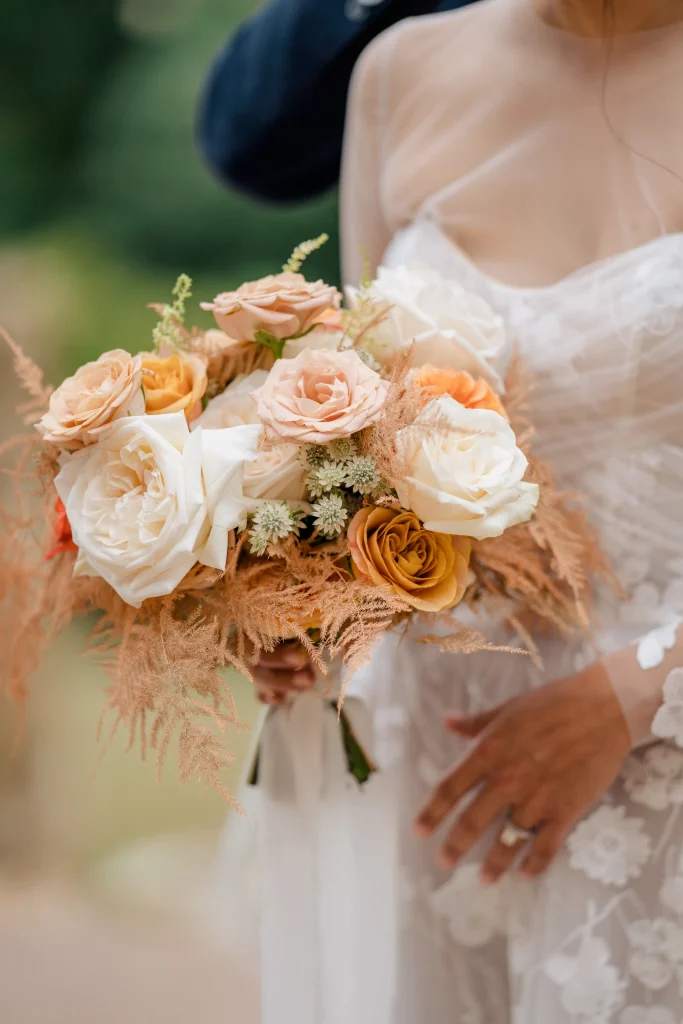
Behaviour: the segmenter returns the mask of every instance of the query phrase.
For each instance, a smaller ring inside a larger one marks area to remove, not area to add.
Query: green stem
[[[283,352],[286,339],[279,339],[270,333],[264,330],[258,330],[254,336],[255,342],[271,350],[274,355],[276,360],[281,359]]]
[[[350,774],[362,785],[368,781],[371,775],[377,771],[376,767],[370,760],[365,753],[355,734],[348,718],[342,709],[339,714],[339,719],[344,749]],[[254,786],[259,784],[261,748],[259,744],[248,779],[248,784]],[[337,706],[334,702],[329,705],[336,710]]]

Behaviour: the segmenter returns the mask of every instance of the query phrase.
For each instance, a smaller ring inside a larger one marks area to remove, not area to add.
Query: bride
[[[343,246],[346,279],[359,281],[364,253],[371,267],[424,264],[489,301],[535,376],[533,411],[539,449],[555,468],[564,489],[581,492],[627,597],[600,596],[599,633],[591,642],[540,637],[544,669],[505,654],[445,655],[419,643],[419,626],[406,638],[386,637],[353,692],[371,713],[380,775],[360,793],[335,780],[334,728],[317,732],[320,780],[284,783],[284,762],[301,756],[313,699],[305,694],[272,716],[263,783],[266,802],[263,1019],[270,1024],[678,1024],[683,1020],[683,701],[683,533],[683,61],[682,0],[483,0],[465,10],[404,21],[375,42],[361,59],[352,85],[343,170]],[[262,661],[257,676],[263,698],[279,705],[313,685],[311,669],[285,649]],[[503,624],[487,623],[488,634],[510,641]]]

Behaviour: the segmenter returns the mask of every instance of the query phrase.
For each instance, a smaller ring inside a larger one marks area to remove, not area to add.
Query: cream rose
[[[284,272],[241,285],[236,291],[221,293],[210,303],[202,303],[202,308],[213,313],[219,327],[232,337],[244,341],[255,341],[257,331],[265,331],[280,340],[293,337],[309,329],[327,309],[339,307],[341,297],[337,289],[321,281],[309,282],[299,273]]]
[[[209,401],[205,410],[196,422],[206,429],[220,429],[239,425],[261,423],[251,395],[264,384],[268,377],[268,370],[256,370],[251,373],[238,375],[226,388],[223,392]]]
[[[292,502],[300,502],[304,499],[306,490],[304,469],[299,459],[299,449],[297,445],[283,444],[271,449],[259,451],[257,459],[245,467],[244,480],[244,492],[249,498],[268,500],[284,500]]]
[[[264,384],[254,395],[260,419],[273,433],[297,443],[323,444],[338,438],[345,437],[374,423],[380,417],[390,385],[365,364],[353,349],[342,352],[306,349],[293,359],[283,359],[276,362]]]
[[[65,509],[79,553],[74,571],[76,575],[99,576],[106,580],[125,602],[137,608],[145,599],[170,594],[197,562],[219,570],[225,570],[229,532],[240,524],[248,503],[243,494],[243,465],[256,457],[260,427],[256,424],[220,430],[189,429],[183,412],[121,419],[98,444],[66,457],[54,482]]]
[[[399,436],[399,449],[406,458],[407,472],[405,479],[397,485],[397,493],[402,506],[415,512],[428,530],[482,540],[498,536],[510,527],[529,520],[538,502],[539,490],[538,485],[522,481],[528,462],[517,445],[515,435],[508,422],[496,412],[482,409],[467,409],[449,396],[443,396],[426,405],[417,418],[418,429],[406,428]],[[430,423],[434,423],[434,432],[424,432]]]
[[[413,366],[428,364],[458,371],[463,370],[486,378],[499,393],[503,387],[494,363],[500,357],[505,341],[505,334],[502,320],[483,299],[468,292],[457,283],[444,277],[435,270],[422,266],[401,266],[395,268],[379,267],[377,279],[371,285],[371,294],[378,304],[390,307],[386,317],[363,344],[381,363],[391,359],[400,350],[413,344]],[[353,308],[359,303],[359,292],[351,287],[347,292],[348,301]]]
[[[305,471],[298,458],[298,446],[285,444],[271,449],[259,451],[256,459],[244,466],[244,493],[251,498],[273,500],[301,501],[305,496]],[[206,409],[197,422],[197,426],[214,429],[231,427],[243,424],[261,424],[255,403],[251,396],[269,378],[266,370],[257,370],[248,375],[244,374],[234,379],[224,392],[210,401]]]
[[[36,426],[45,441],[56,444],[67,450],[74,450],[93,443],[103,436],[115,420],[127,415],[141,415],[144,411],[144,397],[141,389],[142,377],[142,356],[134,357],[124,350],[112,350],[101,355],[96,361],[87,363],[58,387],[50,398],[49,409]]]

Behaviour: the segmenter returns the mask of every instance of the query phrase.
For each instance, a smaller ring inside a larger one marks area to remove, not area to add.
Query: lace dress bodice
[[[579,270],[554,284],[536,288],[505,285],[482,272],[449,240],[433,220],[422,216],[395,236],[383,259],[388,265],[425,263],[487,300],[505,320],[509,345],[518,349],[533,379],[532,416],[537,432],[535,446],[552,465],[564,490],[580,495],[627,596],[624,600],[605,588],[599,598],[596,648],[578,642],[564,646],[552,642],[547,649],[545,679],[576,670],[589,661],[638,644],[628,661],[617,653],[613,681],[639,740],[647,734],[666,677],[676,682],[679,660],[671,664],[674,631],[683,614],[683,234],[667,235]]]

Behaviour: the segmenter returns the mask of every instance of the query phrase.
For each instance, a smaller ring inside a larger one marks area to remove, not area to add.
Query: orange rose
[[[468,538],[427,531],[414,513],[367,505],[359,511],[350,524],[348,537],[356,574],[378,585],[389,584],[396,594],[416,609],[434,612],[451,608],[460,602],[467,587],[471,544]]]
[[[57,515],[56,521],[54,527],[54,536],[55,544],[48,552],[45,557],[45,561],[50,561],[60,554],[68,552],[76,552],[79,550],[73,540],[71,528],[63,501],[58,497],[55,502],[54,509]]]
[[[145,398],[145,412],[149,414],[172,413],[184,411],[189,423],[202,413],[201,400],[207,388],[207,375],[205,361],[197,354],[175,353],[167,357],[151,354],[142,354],[143,386]]]
[[[433,398],[448,394],[466,408],[485,409],[499,413],[507,419],[507,415],[503,406],[495,392],[483,377],[475,378],[467,371],[456,371],[446,368],[437,368],[431,365],[424,365],[416,374],[414,380],[417,386],[425,390],[424,405]]]

